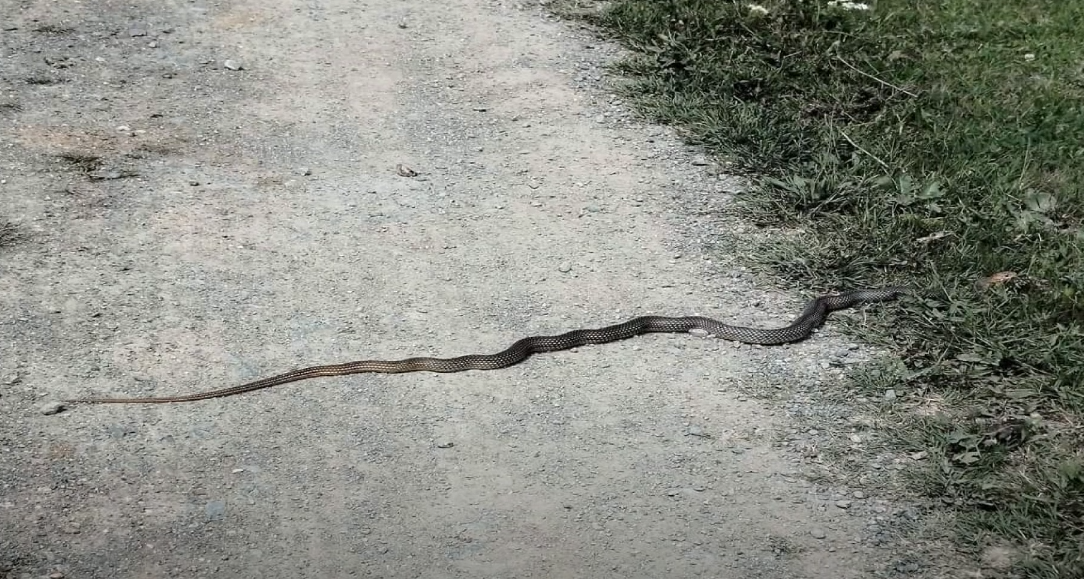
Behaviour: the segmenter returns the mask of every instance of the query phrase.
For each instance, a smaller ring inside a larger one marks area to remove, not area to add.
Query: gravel
[[[362,3],[27,4],[5,14],[5,97],[0,218],[12,224],[20,241],[0,247],[0,489],[0,570],[5,576],[472,577],[583,577],[850,578],[891,571],[910,552],[904,568],[934,575],[946,554],[899,538],[923,522],[920,511],[893,493],[861,494],[896,469],[866,467],[851,480],[822,450],[837,443],[864,466],[903,460],[875,449],[876,431],[857,422],[861,410],[829,395],[848,369],[877,355],[864,345],[849,344],[829,327],[807,343],[776,348],[742,346],[704,337],[661,335],[543,355],[499,372],[351,376],[307,381],[247,395],[192,404],[64,407],[60,400],[91,394],[151,395],[212,389],[315,363],[497,351],[520,337],[605,325],[640,315],[707,315],[761,327],[786,323],[809,297],[767,290],[743,263],[760,231],[727,213],[743,182],[665,128],[643,124],[609,85],[605,69],[621,53],[533,6],[469,0],[434,3]]]

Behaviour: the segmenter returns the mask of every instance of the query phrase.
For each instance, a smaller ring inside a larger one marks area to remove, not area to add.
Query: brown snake
[[[113,398],[85,398],[65,401],[84,404],[188,402],[235,395],[311,378],[362,373],[399,373],[421,371],[444,373],[472,370],[491,370],[505,368],[521,362],[533,354],[564,350],[585,345],[606,343],[654,332],[681,333],[700,329],[718,338],[750,344],[778,345],[800,341],[809,337],[816,328],[823,324],[830,312],[865,303],[889,301],[911,291],[907,288],[887,287],[878,289],[852,290],[835,295],[816,297],[790,325],[774,329],[760,329],[729,325],[707,317],[672,317],[646,316],[598,329],[581,329],[554,336],[535,336],[521,339],[499,353],[486,355],[468,355],[451,358],[418,357],[394,361],[370,360],[309,367],[231,387],[185,395],[157,397]]]

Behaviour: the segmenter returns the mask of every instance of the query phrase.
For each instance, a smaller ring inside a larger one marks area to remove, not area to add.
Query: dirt
[[[486,1],[257,1],[70,2],[0,0],[0,377],[0,577],[675,577],[836,579],[877,576],[950,577],[940,545],[911,541],[926,514],[897,496],[880,496],[869,477],[829,484],[809,473],[835,471],[816,441],[860,435],[844,414],[824,415],[818,392],[876,353],[828,328],[801,345],[760,349],[692,335],[657,335],[539,356],[501,371],[446,374],[358,375],[305,381],[241,396],[174,405],[72,406],[57,401],[87,395],[169,395],[229,386],[302,366],[353,360],[495,352],[520,337],[605,325],[640,314],[703,315],[765,327],[785,323],[809,296],[763,290],[716,233],[743,233],[724,213],[741,184],[665,130],[638,121],[608,87],[602,67],[617,51],[535,6]],[[748,395],[762,387],[780,391],[776,399]]]

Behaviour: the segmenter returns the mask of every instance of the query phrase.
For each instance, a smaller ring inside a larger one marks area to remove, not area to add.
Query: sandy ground
[[[0,0],[0,219],[8,221],[0,259],[0,577],[681,577],[811,579],[940,575],[933,558],[903,540],[893,525],[915,512],[854,485],[826,487],[803,474],[816,449],[792,419],[796,406],[839,375],[833,356],[863,359],[867,350],[829,329],[795,347],[757,348],[689,335],[660,335],[541,356],[504,371],[447,374],[362,375],[306,381],[248,395],[188,404],[51,408],[50,401],[86,395],[167,395],[228,386],[302,366],[360,359],[493,352],[521,337],[605,325],[641,314],[702,315],[766,326],[786,323],[808,296],[767,293],[711,240],[736,185],[664,130],[638,123],[605,87],[600,68],[616,51],[535,7],[474,0],[60,2]],[[769,383],[806,392],[785,407],[744,393],[744,388]],[[398,163],[418,171],[413,178],[397,174]]]

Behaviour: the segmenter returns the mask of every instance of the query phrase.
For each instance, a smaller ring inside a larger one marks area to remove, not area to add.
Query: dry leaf
[[[946,231],[939,231],[927,236],[915,240],[921,243],[926,243],[944,238],[950,236],[952,232]]]
[[[975,285],[978,289],[983,290],[995,285],[1001,285],[1013,279],[1019,275],[1015,272],[1009,271],[1002,271],[987,277],[976,280]]]

